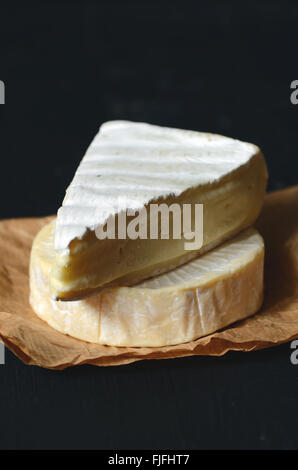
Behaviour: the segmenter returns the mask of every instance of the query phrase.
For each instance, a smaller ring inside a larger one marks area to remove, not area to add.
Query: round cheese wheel
[[[261,235],[253,228],[248,229],[231,240],[203,255],[169,272],[147,280],[131,287],[116,287],[108,288],[95,296],[77,301],[58,301],[51,298],[49,279],[55,254],[54,243],[55,220],[44,227],[35,238],[32,249],[30,268],[30,302],[33,309],[39,317],[60,332],[88,342],[114,346],[139,347],[157,347],[188,342],[211,333],[234,322],[254,314],[261,307],[263,296],[263,278],[264,244]]]

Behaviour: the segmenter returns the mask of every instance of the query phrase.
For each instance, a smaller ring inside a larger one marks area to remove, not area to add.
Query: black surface
[[[221,133],[256,143],[263,149],[270,172],[269,190],[297,184],[298,159],[297,142],[298,107],[290,103],[290,83],[298,77],[296,44],[297,40],[298,2],[282,1],[243,2],[239,1],[109,1],[98,2],[9,2],[5,7],[1,2],[0,23],[0,79],[6,83],[6,105],[0,106],[1,204],[0,217],[43,216],[56,211],[85,149],[101,123],[109,119],[141,120],[159,124]],[[221,358],[198,357],[163,361],[151,361],[115,368],[97,368],[89,366],[58,372],[25,366],[10,353],[6,353],[6,364],[0,367],[0,449],[30,448],[157,449],[297,449],[298,404],[298,367],[290,364],[290,344],[278,348],[252,353],[231,353]]]

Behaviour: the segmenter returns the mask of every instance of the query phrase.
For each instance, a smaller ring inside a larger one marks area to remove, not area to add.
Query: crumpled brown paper
[[[0,221],[0,337],[7,347],[11,350],[25,363],[53,369],[61,369],[71,366],[86,363],[101,366],[125,364],[144,359],[155,359],[170,358],[194,355],[222,355],[230,350],[249,351],[272,346],[298,338],[298,185],[286,190],[275,192],[267,195],[262,213],[256,225],[264,237],[266,250],[265,261],[265,297],[264,304],[260,312],[252,317],[224,329],[216,333],[186,344],[157,348],[135,348],[102,346],[81,341],[62,334],[51,328],[34,314],[28,302],[29,292],[28,266],[32,240],[41,227],[50,221],[52,217],[8,220]]]

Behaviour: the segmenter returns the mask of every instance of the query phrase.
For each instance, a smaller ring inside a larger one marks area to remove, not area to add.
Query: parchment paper
[[[29,305],[29,281],[28,272],[30,251],[33,238],[43,225],[49,222],[53,217],[4,220],[0,222],[0,337],[7,347],[17,355],[24,363],[52,369],[60,369],[85,363],[101,366],[126,364],[143,359],[160,359],[196,355],[222,355],[230,350],[249,351],[269,347],[298,338],[298,185],[286,190],[275,192],[267,195],[262,213],[256,225],[264,237],[266,249],[265,262],[265,297],[264,304],[260,312],[249,319],[239,322],[216,333],[186,344],[159,348],[125,348],[103,346],[87,343],[62,334],[54,330],[36,316]]]

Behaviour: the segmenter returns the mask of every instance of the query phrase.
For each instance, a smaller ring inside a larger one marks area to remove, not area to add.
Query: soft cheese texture
[[[110,215],[115,215],[115,212],[101,213],[98,209],[108,204],[112,207],[122,203],[121,209],[140,209],[153,200],[171,195],[179,196],[189,188],[212,183],[248,162],[260,150],[254,145],[222,136],[190,131],[161,127],[147,124],[121,121],[113,121],[103,124],[88,149],[67,192],[62,206],[59,210],[55,238],[55,249],[59,251],[67,248],[72,240],[83,237],[87,229],[93,230],[97,225],[105,223]]]
[[[30,268],[30,302],[36,314],[54,328],[63,333],[88,342],[116,346],[144,346],[153,347],[177,344],[190,341],[213,332],[232,323],[255,313],[261,306],[263,295],[263,272],[264,246],[262,238],[255,229],[250,228],[224,244],[170,272],[145,281],[133,287],[115,287],[104,291],[100,294],[80,301],[64,302],[52,300],[50,293],[49,275],[55,255],[53,244],[55,221],[41,229],[33,244]]]
[[[264,160],[258,146],[221,136],[184,130],[166,128],[140,123],[115,121],[103,124],[86,153],[65,196],[63,206],[59,209],[55,237],[55,248],[57,253],[51,274],[52,296],[57,299],[71,300],[92,294],[110,284],[127,285],[168,270],[217,245],[253,223],[260,211],[266,186],[267,172]],[[149,203],[204,204],[204,221],[203,246],[199,252],[187,252],[184,247],[185,239],[177,240],[97,240],[94,230],[97,226],[105,224],[109,216],[117,217],[120,210],[148,208]]]

